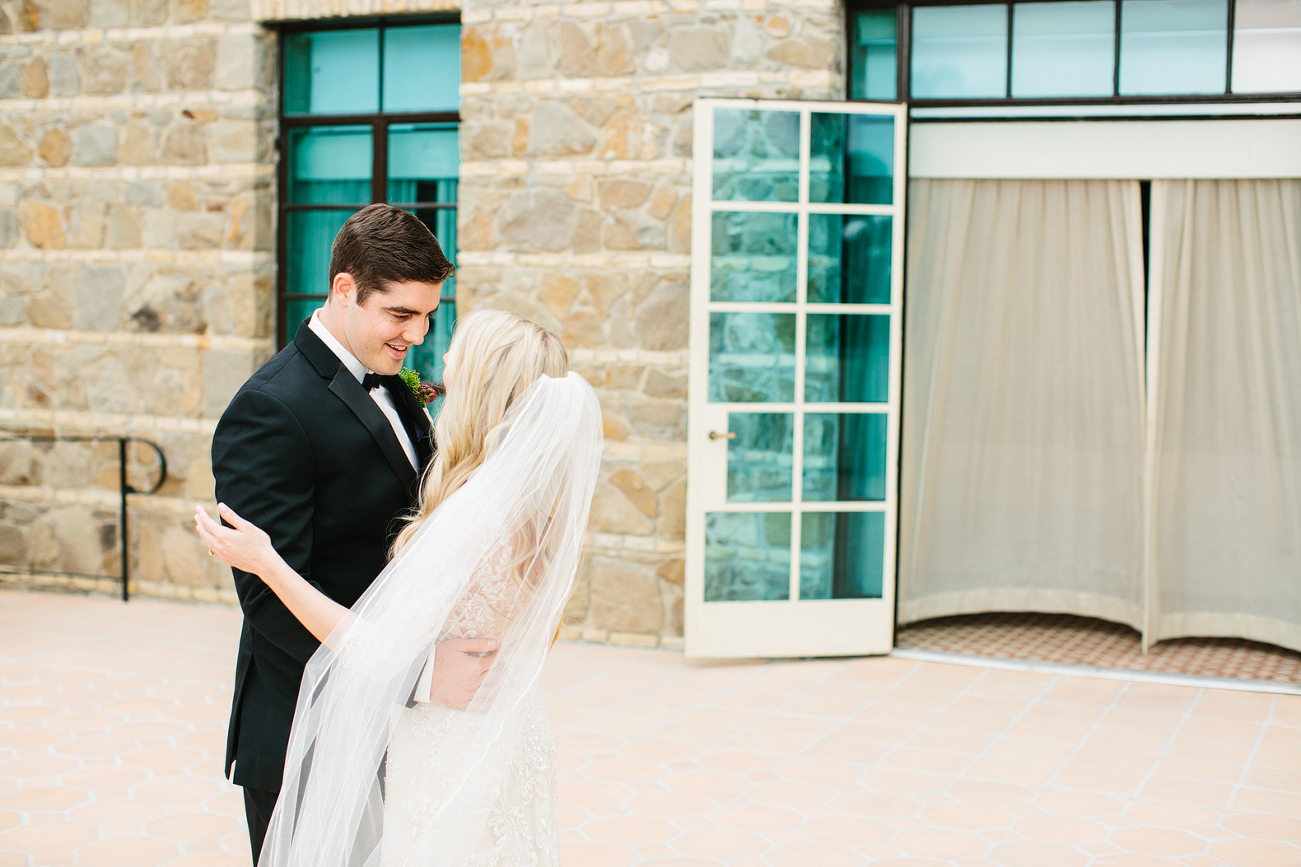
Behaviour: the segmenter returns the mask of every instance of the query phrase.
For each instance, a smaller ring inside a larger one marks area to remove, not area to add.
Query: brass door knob
[[[732,440],[737,438],[737,433],[729,431],[724,433],[720,433],[716,431],[710,431],[708,435],[711,440],[722,439]]]

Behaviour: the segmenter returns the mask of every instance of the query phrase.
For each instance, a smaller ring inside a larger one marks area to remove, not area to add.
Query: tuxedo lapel
[[[384,377],[384,382],[393,396],[399,412],[415,447],[422,476],[433,451],[432,424],[428,414],[417,399],[409,386],[398,376]]]
[[[398,440],[389,421],[360,383],[341,363],[331,382],[329,388],[349,409],[370,433],[404,487],[410,489],[416,478],[416,472]]]

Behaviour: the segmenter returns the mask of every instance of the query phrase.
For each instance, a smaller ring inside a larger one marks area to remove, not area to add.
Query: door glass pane
[[[894,116],[859,114],[829,114],[811,113],[810,150],[810,201],[821,203],[888,204],[893,203]]]
[[[288,34],[284,42],[284,102],[286,114],[355,114],[376,112],[379,107],[379,37],[376,29],[361,29]]]
[[[886,449],[887,415],[880,413],[807,413],[804,423],[803,499],[812,502],[884,501],[886,497]]]
[[[293,340],[302,322],[310,317],[314,311],[325,303],[325,295],[318,298],[302,299],[290,299],[286,301],[285,329],[284,340],[287,343]]]
[[[1301,92],[1301,0],[1236,0],[1234,15],[1235,22],[1232,81],[1233,92]]]
[[[888,304],[891,296],[892,218],[888,216],[858,215],[810,214],[809,220],[808,285],[807,300],[811,303],[861,303]]]
[[[713,201],[776,201],[793,202],[798,201],[799,133],[799,112],[733,109],[715,109],[714,116]]]
[[[789,413],[729,413],[728,431],[737,434],[736,438],[728,441],[727,460],[727,502],[788,502],[792,500],[794,416]]]
[[[913,20],[910,95],[915,98],[997,98],[1006,96],[1007,54],[1007,7],[1004,3],[962,6],[913,7]]]
[[[1120,64],[1120,94],[1125,95],[1223,93],[1226,88],[1227,36],[1227,0],[1122,0]]]
[[[808,314],[805,367],[805,401],[810,402],[887,402],[888,396],[890,328],[889,315],[868,315]]]
[[[742,212],[713,212],[711,219],[711,256],[710,271],[711,301],[793,302],[796,298],[797,215],[793,214]]]
[[[850,99],[893,101],[897,99],[897,35],[896,8],[860,10],[853,13],[853,38],[850,61],[851,66]]]
[[[882,598],[885,530],[885,515],[881,512],[826,513],[821,512],[806,512],[801,515],[800,599]]]
[[[384,32],[383,77],[383,112],[416,111],[458,111],[461,63],[460,52],[460,24],[438,24],[423,26],[387,28]]]
[[[749,601],[790,599],[791,514],[787,512],[763,513],[715,513],[705,514],[705,558],[704,601]]]
[[[292,203],[365,204],[371,201],[371,181],[373,160],[372,137],[369,126],[327,126],[304,128],[291,128],[288,133],[290,161],[288,200]]]
[[[710,313],[709,398],[710,402],[790,402],[794,400],[795,336],[795,314],[759,313]]]
[[[1109,96],[1113,94],[1115,54],[1115,0],[1086,0],[1086,2],[1039,2],[1013,4],[1012,97],[1093,96]]]
[[[355,211],[351,210],[315,210],[311,211],[291,211],[287,213],[286,293],[328,294],[330,254],[332,243],[340,228]]]

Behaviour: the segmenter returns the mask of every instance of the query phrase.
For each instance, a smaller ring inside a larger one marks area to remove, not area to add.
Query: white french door
[[[686,654],[711,657],[850,655],[888,652],[892,647],[895,580],[906,139],[906,111],[903,105],[701,99],[695,103],[685,630]]]

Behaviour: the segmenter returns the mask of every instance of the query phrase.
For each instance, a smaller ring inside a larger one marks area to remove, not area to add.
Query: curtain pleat
[[[911,181],[901,464],[899,622],[992,610],[1067,612],[1141,625],[1143,604],[1143,299],[1142,220],[1138,184],[1131,181],[918,180]]]
[[[1152,192],[1152,326],[1148,350],[1157,363],[1149,408],[1148,477],[1148,641],[1190,635],[1243,637],[1301,650],[1301,181],[1293,180],[1154,181]]]

